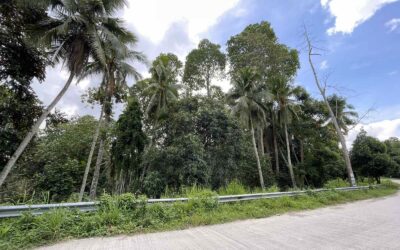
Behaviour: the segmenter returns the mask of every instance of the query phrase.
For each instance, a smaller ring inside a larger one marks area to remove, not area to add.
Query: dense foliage
[[[126,3],[118,0],[97,0],[79,1],[68,0],[64,1],[41,1],[41,6],[23,5],[21,1],[4,1],[1,6],[0,67],[0,163],[3,180],[29,142],[33,139],[18,162],[1,194],[2,200],[17,203],[46,194],[46,201],[74,200],[79,190],[82,195],[90,186],[90,199],[103,192],[117,194],[128,192],[160,198],[165,193],[174,195],[191,186],[220,190],[233,183],[243,184],[248,189],[262,189],[278,186],[282,190],[292,188],[322,187],[331,180],[339,178],[346,179],[346,170],[336,131],[346,134],[357,121],[357,114],[344,97],[336,95],[327,96],[326,101],[333,111],[332,115],[324,102],[314,98],[303,88],[293,82],[300,65],[298,51],[281,43],[269,23],[265,21],[250,25],[227,41],[225,54],[220,45],[204,39],[187,55],[185,63],[172,53],[162,53],[149,64],[149,77],[144,80],[130,62],[146,62],[145,55],[132,49],[138,40],[134,34],[125,29],[121,20],[112,16]],[[356,140],[351,155],[357,176],[374,178],[379,182],[382,175],[399,176],[400,156],[400,142],[393,138],[382,143],[362,132]],[[48,115],[75,78],[81,79],[92,74],[101,76],[101,82],[86,95],[89,102],[102,105],[99,121],[90,116],[76,117],[69,120],[58,112]],[[71,77],[49,107],[44,109],[30,86],[33,79],[43,80],[49,58],[64,62]],[[214,84],[222,78],[230,79],[231,89],[227,94]],[[120,117],[113,117],[113,103],[126,103]],[[16,158],[10,157],[31,128],[28,139]],[[34,137],[41,122],[47,117],[46,128],[40,130],[39,136]],[[332,117],[336,118],[339,130],[332,125]],[[50,8],[54,15],[46,15]],[[29,38],[36,44],[28,43]]]

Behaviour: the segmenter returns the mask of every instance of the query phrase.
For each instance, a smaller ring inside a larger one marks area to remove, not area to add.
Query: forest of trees
[[[350,128],[359,122],[357,113],[344,97],[334,94],[325,96],[325,90],[321,88],[322,98],[313,97],[303,87],[293,84],[300,65],[299,52],[281,43],[268,21],[252,24],[226,41],[226,52],[218,45],[204,38],[182,61],[172,53],[162,53],[151,62],[140,52],[136,51],[137,37],[123,26],[123,21],[115,17],[115,13],[125,5],[123,0],[58,1],[54,0],[22,1],[4,0],[0,7],[0,196],[1,202],[22,200],[25,196],[46,195],[49,201],[93,199],[103,192],[117,194],[128,192],[159,198],[167,190],[177,192],[182,188],[194,185],[216,189],[237,181],[250,188],[266,188],[275,184],[283,190],[290,188],[322,187],[328,180],[339,178],[350,180],[353,173],[358,178],[369,178],[379,182],[382,175],[400,177],[400,141],[394,138],[381,142],[362,131],[358,136],[350,152],[340,143]],[[99,80],[96,88],[89,89],[83,100],[101,109],[100,117],[86,116],[68,117],[54,108],[73,81],[95,75]],[[70,75],[62,90],[48,107],[43,106],[31,86],[34,79],[43,82],[46,77],[46,68],[62,62]],[[139,63],[149,66],[149,77],[144,79],[133,65]],[[232,88],[225,94],[215,83],[222,79],[229,79]],[[114,115],[115,103],[124,103],[122,115]],[[39,128],[43,121],[46,127]]]

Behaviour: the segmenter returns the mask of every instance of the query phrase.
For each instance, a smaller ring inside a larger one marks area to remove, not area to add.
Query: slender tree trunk
[[[293,187],[293,188],[297,188],[296,183],[295,177],[294,175],[293,168],[291,160],[291,155],[288,132],[287,129],[287,125],[285,121],[284,124],[284,128],[286,141],[287,155],[287,161],[290,175]]]
[[[292,139],[291,138],[290,134],[289,136],[289,142],[291,146],[292,151],[292,155],[293,155],[295,159],[297,164],[300,162],[296,153],[295,147]]]
[[[303,163],[304,163],[304,145],[303,140],[299,140],[300,144],[300,162]]]
[[[275,162],[276,174],[278,177],[280,169],[279,168],[279,157],[278,146],[276,136],[276,132],[275,125],[273,125],[273,138],[274,150]]]
[[[258,153],[256,142],[254,129],[253,124],[254,123],[250,120],[251,129],[252,139],[254,150],[256,158],[258,170],[260,181],[260,183],[262,190],[265,190],[264,180],[263,177],[262,170]]]
[[[270,138],[269,130],[268,128],[263,132],[266,132],[267,133],[265,137],[264,136],[264,141],[265,151],[269,158],[271,157],[270,141],[267,139]]]
[[[90,200],[94,200],[96,197],[97,187],[100,174],[100,169],[103,157],[104,149],[104,141],[102,137],[100,140],[98,153],[97,157],[96,164],[92,180],[90,191]]]
[[[95,148],[98,138],[102,122],[103,112],[103,108],[102,106],[98,123],[93,139],[91,146],[90,152],[88,158],[88,159],[85,170],[81,187],[79,197],[79,202],[81,202],[83,197],[84,192],[86,185],[87,179],[91,164]]]
[[[347,149],[345,138],[339,126],[335,115],[327,99],[326,94],[325,92],[326,88],[321,86],[314,66],[311,58],[313,54],[312,49],[311,43],[307,33],[307,31],[305,31],[308,47],[308,55],[309,63],[311,67],[313,74],[315,82],[323,98],[324,102],[328,109],[329,113],[329,114],[333,123],[340,141],[342,148],[342,152],[345,162],[348,176],[349,182],[351,186],[356,186],[356,182],[354,176],[348,150]]]
[[[90,199],[93,200],[95,199],[97,191],[97,187],[99,178],[101,165],[103,158],[105,144],[106,136],[107,135],[103,134],[100,140],[98,154],[95,168],[91,185],[90,194]],[[112,98],[115,81],[113,73],[109,74],[109,78],[110,76],[107,86],[105,99],[103,105],[103,111],[105,116],[104,123],[104,128],[108,129],[108,125],[111,119],[112,109]]]
[[[39,128],[42,123],[47,117],[51,111],[56,105],[62,97],[66,92],[71,84],[74,77],[74,73],[72,71],[67,81],[64,86],[55,98],[45,110],[31,128],[31,129],[20,144],[17,149],[7,163],[3,169],[0,175],[0,188],[3,184],[7,176],[11,170],[14,166],[16,162],[32,139],[34,135],[38,132]]]
[[[264,139],[263,128],[260,128],[260,150],[261,156],[264,156],[264,152],[265,154],[264,149],[265,151],[264,146]]]

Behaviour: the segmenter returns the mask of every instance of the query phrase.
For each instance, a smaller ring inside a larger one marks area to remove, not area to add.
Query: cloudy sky
[[[188,52],[195,47],[200,39],[207,38],[225,48],[226,41],[232,36],[242,31],[247,25],[265,20],[270,22],[281,42],[299,50],[301,54],[301,67],[295,82],[305,87],[314,97],[318,96],[305,55],[303,33],[303,24],[307,26],[315,44],[322,49],[320,57],[316,60],[321,76],[328,79],[331,92],[346,96],[364,118],[349,134],[348,140],[352,141],[362,126],[370,134],[383,140],[391,136],[400,136],[400,44],[400,1],[394,0],[225,0],[128,0],[129,6],[118,14],[124,19],[128,28],[137,34],[139,41],[137,49],[145,53],[150,60],[157,56],[160,52],[171,52],[176,54],[183,60]],[[57,107],[69,115],[98,114],[98,109],[87,106],[80,101],[82,95],[88,87],[98,85],[97,78],[89,78],[72,87]],[[48,104],[64,83],[68,75],[60,66],[48,70],[46,82],[33,84],[35,89],[44,104]],[[229,89],[229,82],[215,82],[225,90]],[[139,67],[145,75],[148,69]]]

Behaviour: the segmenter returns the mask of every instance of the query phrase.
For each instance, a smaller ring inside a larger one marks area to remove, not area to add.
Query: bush
[[[144,196],[140,196],[137,198],[131,193],[126,193],[120,195],[114,196],[108,195],[110,194],[105,194],[100,197],[100,209],[103,210],[109,210],[115,208],[122,210],[128,210],[133,211],[142,209],[146,206],[147,202],[147,198]]]
[[[237,180],[232,180],[226,187],[222,187],[218,189],[218,193],[221,195],[233,195],[242,194],[246,194],[247,192],[246,188]]]
[[[218,198],[217,193],[207,189],[199,189],[193,188],[191,192],[191,193],[188,194],[189,202],[188,200],[188,205],[189,209],[193,209],[195,210],[197,209],[210,210],[218,207]]]
[[[338,178],[336,179],[327,181],[324,185],[324,188],[331,189],[342,187],[349,187],[349,183],[346,181],[342,179]]]

